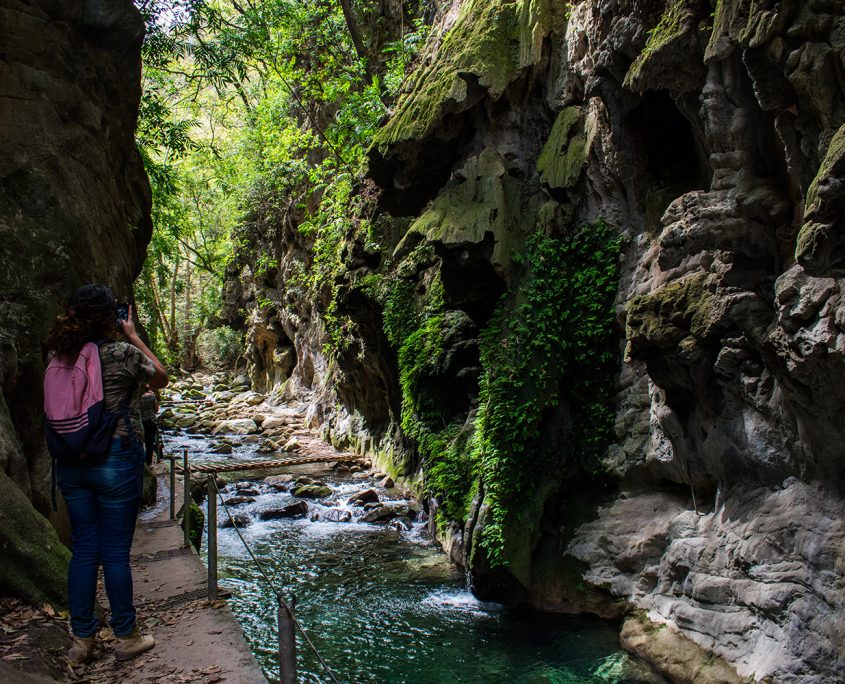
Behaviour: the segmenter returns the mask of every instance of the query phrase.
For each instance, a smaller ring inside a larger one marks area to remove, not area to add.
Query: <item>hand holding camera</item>
[[[130,340],[130,341],[137,337],[137,335],[133,319],[133,307],[128,304],[117,304],[117,321],[119,328],[126,338]]]

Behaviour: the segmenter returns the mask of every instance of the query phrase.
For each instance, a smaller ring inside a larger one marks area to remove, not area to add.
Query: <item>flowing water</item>
[[[375,486],[372,481],[351,480],[323,472],[319,476],[333,491],[326,501],[310,502],[308,518],[260,521],[259,511],[293,502],[292,496],[259,482],[231,482],[223,492],[224,498],[238,494],[237,485],[259,490],[254,501],[232,507],[232,512],[248,514],[254,521],[241,532],[281,594],[297,596],[297,616],[340,681],[350,684],[554,683],[623,682],[645,681],[631,674],[637,668],[619,648],[615,626],[594,619],[515,614],[498,605],[478,602],[466,588],[465,579],[446,559],[442,551],[428,538],[424,524],[416,522],[410,530],[356,522],[343,523],[309,519],[316,514],[322,518],[330,509],[354,511],[356,518],[363,511],[345,504],[351,494]],[[275,599],[233,529],[219,529],[219,585],[232,592],[229,603],[270,682],[278,681]],[[213,443],[206,435],[167,434],[169,452],[188,447],[195,462],[257,458],[255,443],[237,445],[230,457],[207,454]],[[300,682],[331,682],[322,667],[301,639],[297,641]],[[378,491],[384,501],[396,496],[395,490]],[[222,508],[217,512],[221,521],[227,516]]]

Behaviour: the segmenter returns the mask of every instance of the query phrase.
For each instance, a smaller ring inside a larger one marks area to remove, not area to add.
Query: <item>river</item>
[[[414,523],[410,530],[358,522],[327,522],[322,519],[329,510],[350,510],[357,519],[363,511],[345,503],[355,492],[375,487],[384,501],[398,496],[395,490],[380,490],[372,480],[352,480],[312,466],[292,468],[290,473],[307,473],[331,487],[331,497],[309,503],[309,516],[299,519],[260,520],[259,511],[293,502],[293,496],[260,482],[263,474],[231,481],[223,491],[224,499],[241,493],[237,489],[251,488],[251,500],[231,507],[232,513],[246,514],[253,522],[241,532],[280,592],[297,597],[297,616],[340,682],[348,684],[563,684],[655,682],[655,678],[618,648],[617,626],[597,619],[514,613],[497,604],[478,602],[466,588],[466,580],[428,536],[424,523]],[[219,587],[231,591],[229,603],[269,681],[278,682],[275,600],[234,529],[219,529]],[[188,447],[193,462],[259,458],[255,443],[233,436],[233,454],[222,456],[209,453],[218,440],[206,435],[172,431],[166,434],[167,451],[179,453]],[[318,661],[299,638],[298,663],[300,682],[331,682]],[[221,508],[218,513],[221,522],[227,515]]]

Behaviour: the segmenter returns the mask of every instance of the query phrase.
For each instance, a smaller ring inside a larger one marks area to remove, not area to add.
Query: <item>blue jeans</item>
[[[94,612],[98,566],[102,563],[106,590],[111,608],[111,626],[115,636],[127,636],[134,630],[136,615],[133,599],[133,587],[129,559],[141,493],[145,453],[137,438],[132,437],[128,443],[120,438],[113,439],[110,451],[105,459],[77,465],[58,465],[57,480],[68,508],[72,530],[72,555],[68,575],[68,587],[71,628],[75,636],[83,638],[93,636],[99,626]]]

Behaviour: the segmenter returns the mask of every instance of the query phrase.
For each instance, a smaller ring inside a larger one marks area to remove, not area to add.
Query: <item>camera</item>
[[[124,303],[117,303],[117,324],[118,328],[122,327],[123,322],[128,320],[129,310],[129,305]]]

